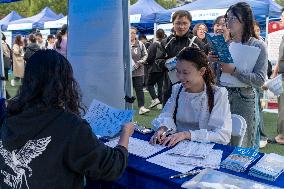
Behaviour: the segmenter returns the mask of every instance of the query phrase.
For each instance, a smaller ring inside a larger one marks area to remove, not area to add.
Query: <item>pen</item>
[[[183,173],[175,175],[169,177],[170,179],[177,178],[184,178],[185,177],[194,175],[199,173],[203,170],[201,169],[195,169],[197,170],[192,170],[185,173]]]
[[[174,130],[171,128],[166,131],[162,133],[162,136],[166,135],[167,136]]]

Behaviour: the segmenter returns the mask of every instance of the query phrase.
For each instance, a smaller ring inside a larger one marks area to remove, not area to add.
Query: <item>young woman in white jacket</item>
[[[183,140],[189,140],[203,142],[214,142],[222,144],[227,144],[230,142],[232,127],[231,113],[228,98],[228,93],[225,88],[215,86],[213,74],[210,68],[206,54],[201,50],[194,48],[186,48],[177,55],[177,63],[176,67],[177,71],[177,76],[181,83],[174,85],[170,99],[167,102],[162,112],[152,123],[156,131],[149,143],[155,144],[157,143],[168,146],[173,146]],[[175,133],[168,136],[164,133],[170,129]]]

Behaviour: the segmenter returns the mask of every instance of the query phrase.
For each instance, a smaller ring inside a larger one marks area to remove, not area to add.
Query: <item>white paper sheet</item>
[[[189,157],[193,157],[206,158],[211,152],[214,145],[214,144],[207,143],[203,143],[188,141],[183,141],[178,144],[172,149],[167,153],[169,153],[177,155]]]
[[[272,79],[267,81],[265,84],[265,86],[267,86],[269,90],[275,94],[277,96],[278,96],[283,93],[282,77],[282,74],[279,74],[278,76]]]
[[[166,148],[160,145],[152,145],[147,141],[141,140],[136,138],[130,137],[129,142],[128,149],[129,153],[140,157],[147,158],[152,155],[153,155],[158,152]],[[106,146],[115,147],[117,144],[119,139],[115,139],[110,141],[104,144],[108,145]]]
[[[261,51],[261,49],[257,47],[245,45],[238,43],[232,42],[229,47],[229,50],[233,59],[234,63],[236,67],[239,71],[247,73],[251,73],[252,72],[258,58]],[[226,73],[222,73],[221,77],[220,79],[221,83],[226,83],[226,86],[233,87],[247,87],[247,84],[244,83],[240,81],[235,77],[230,74]]]
[[[174,156],[169,154],[168,151],[167,151],[146,160],[147,161],[152,163],[178,172],[185,173],[195,168],[195,166],[181,164],[177,164],[177,162],[180,157],[181,156]]]
[[[212,150],[208,156],[204,159],[203,158],[189,157],[180,157],[177,162],[179,164],[183,164],[188,165],[201,167],[208,168],[219,169],[220,167],[221,160],[223,151],[221,150]]]

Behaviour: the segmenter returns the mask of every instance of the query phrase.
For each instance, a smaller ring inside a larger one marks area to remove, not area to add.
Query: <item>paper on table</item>
[[[129,153],[130,153],[137,156],[141,157],[146,158],[166,148],[160,145],[152,145],[147,141],[141,140],[136,138],[130,137],[129,142],[128,149]],[[104,144],[108,145],[106,146],[115,147],[117,144],[119,139],[115,139],[110,141]]]
[[[277,96],[278,96],[283,93],[282,77],[282,74],[279,74],[278,76],[270,80],[265,83],[265,86],[267,86],[269,90],[275,94]]]
[[[233,59],[234,63],[234,64],[238,70],[244,73],[250,73],[252,72],[261,51],[261,49],[257,47],[245,45],[238,43],[232,42],[229,47],[229,50]],[[233,87],[247,87],[248,85],[242,82],[235,77],[230,74],[226,73],[222,73],[221,77],[220,78],[221,83],[226,83],[226,86]]]
[[[94,99],[84,118],[85,118],[92,128],[93,132],[97,135],[99,135],[103,137],[112,137],[116,135],[121,129],[121,126],[125,123],[130,122],[134,114],[134,111],[130,110],[118,110],[111,107],[95,99]]]
[[[207,168],[219,169],[220,167],[221,160],[223,151],[221,150],[213,150],[209,153],[211,154],[204,159],[203,158],[189,157],[180,157],[177,162],[177,163],[182,164],[195,166]]]
[[[146,160],[147,161],[152,163],[178,172],[185,173],[195,168],[195,166],[186,165],[182,164],[177,164],[177,162],[180,157],[181,156],[177,156],[171,155],[167,152],[163,152],[163,153],[157,155]]]
[[[169,153],[182,156],[193,157],[206,158],[211,152],[214,145],[215,144],[206,143],[202,143],[190,141],[183,141],[179,143],[176,146],[168,152]]]

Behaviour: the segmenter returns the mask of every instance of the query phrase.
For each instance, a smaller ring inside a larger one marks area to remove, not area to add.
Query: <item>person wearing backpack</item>
[[[161,44],[157,50],[156,59],[155,63],[162,69],[164,74],[163,93],[163,104],[165,104],[170,97],[173,83],[170,81],[167,68],[165,66],[165,62],[175,57],[180,51],[186,47],[195,47],[204,50],[204,44],[191,32],[190,28],[192,21],[192,16],[188,11],[184,10],[179,10],[174,13],[172,18],[173,22],[173,34],[161,41]]]
[[[136,93],[139,111],[139,114],[142,115],[149,112],[150,110],[144,107],[145,100],[144,97],[143,86],[144,68],[144,64],[146,64],[147,56],[148,56],[146,48],[143,43],[138,40],[137,40],[136,36],[137,30],[135,27],[131,27],[130,31],[131,33],[131,46],[132,66],[132,77],[133,89],[134,87]]]
[[[155,60],[158,46],[159,46],[161,42],[164,38],[165,37],[165,33],[163,29],[158,29],[156,32],[156,38],[157,40],[155,41],[149,46],[148,51],[148,56],[147,60],[148,66],[148,71],[149,75],[148,82],[148,88],[150,95],[152,99],[151,103],[149,107],[149,108],[153,108],[158,105],[162,103],[162,97],[163,77],[163,71],[156,63],[155,65]],[[157,83],[158,89],[158,93],[157,95],[154,87]]]
[[[4,71],[5,81],[9,81],[8,80],[8,72],[11,67],[12,63],[12,52],[10,47],[6,42],[6,37],[2,32],[2,45],[3,55],[4,67]],[[6,98],[9,99],[10,97],[6,89]],[[6,86],[6,82],[5,83]]]

